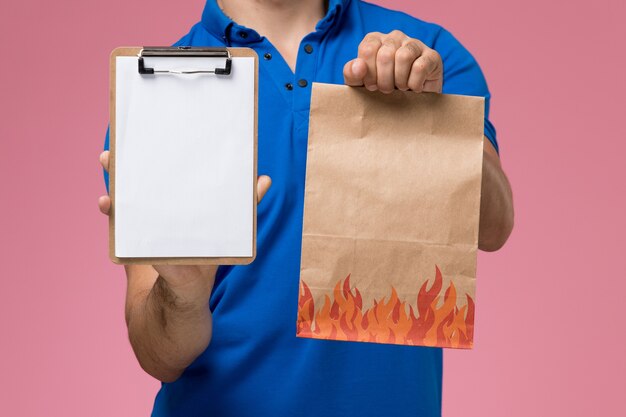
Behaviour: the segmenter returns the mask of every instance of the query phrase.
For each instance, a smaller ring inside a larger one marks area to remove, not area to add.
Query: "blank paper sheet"
[[[145,76],[138,73],[138,57],[116,57],[115,230],[115,256],[122,258],[161,257],[251,257],[253,253],[253,206],[255,130],[255,60],[248,57],[232,57],[232,73],[226,77],[209,74],[182,75],[162,74]],[[174,69],[213,68],[224,65],[224,58],[145,57],[147,67]]]

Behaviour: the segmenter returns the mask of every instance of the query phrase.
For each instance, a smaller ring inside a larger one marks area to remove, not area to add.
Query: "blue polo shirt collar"
[[[201,22],[205,29],[210,33],[221,39],[228,45],[234,42],[241,44],[256,42],[260,40],[261,36],[254,30],[238,24],[225,14],[218,5],[216,0],[207,0],[203,12]],[[319,21],[315,27],[316,31],[325,31],[333,25],[337,23],[349,4],[351,0],[329,0],[328,10],[324,18]]]

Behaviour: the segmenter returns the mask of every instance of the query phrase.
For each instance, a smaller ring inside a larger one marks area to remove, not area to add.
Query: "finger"
[[[418,43],[412,40],[408,40],[396,51],[394,71],[395,85],[400,90],[405,91],[409,89],[408,84],[409,77],[411,72],[412,66],[415,61],[421,54],[422,50]]]
[[[411,71],[408,82],[408,87],[415,92],[422,92],[423,90],[425,81],[432,78],[428,78],[435,70],[437,65],[434,57],[429,53],[423,52],[418,59],[415,60],[411,68]]]
[[[360,58],[355,58],[345,64],[343,72],[344,76],[344,81],[346,85],[355,86],[362,86],[364,77],[367,73],[367,66],[364,60]]]
[[[105,151],[100,154],[99,159],[100,162],[105,171],[109,172],[109,151]]]
[[[376,60],[376,73],[377,77],[376,82],[379,90],[384,93],[391,93],[395,87],[394,77],[395,57],[396,52],[399,46],[393,38],[387,37],[383,42],[380,48],[379,48]]]
[[[270,187],[272,182],[270,177],[266,175],[262,175],[258,177],[257,184],[257,201],[260,202]]]
[[[426,80],[423,87],[422,92],[428,92],[441,93],[442,91],[442,79],[441,77],[435,80]]]
[[[108,196],[100,196],[98,200],[98,205],[100,210],[103,214],[108,215],[110,211],[111,204],[110,197]]]
[[[367,35],[360,44],[358,50],[358,58],[360,58],[366,63],[367,71],[366,75],[363,78],[363,84],[368,90],[373,91],[377,89],[376,59],[378,52],[382,44],[380,38],[381,34],[374,32]]]
[[[443,62],[440,55],[434,50],[430,50],[431,55],[432,59],[435,63],[434,69],[431,72],[427,77],[424,86],[423,91],[440,93],[442,92],[443,78]]]

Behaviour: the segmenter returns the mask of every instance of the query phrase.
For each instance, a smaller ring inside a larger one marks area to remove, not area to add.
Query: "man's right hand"
[[[128,281],[126,301],[126,320],[131,344],[142,368],[151,375],[165,383],[177,379],[187,366],[206,349],[211,338],[212,324],[211,314],[208,305],[214,282],[217,266],[171,265],[127,265],[125,268]],[[257,184],[258,201],[261,200],[271,185],[271,179],[267,176],[259,176]],[[98,205],[101,212],[106,215],[110,214],[111,200],[107,194],[99,198]],[[105,151],[100,156],[100,163],[107,172],[109,167],[109,152]]]
[[[155,265],[154,267],[162,278],[166,279],[167,283],[173,286],[189,285],[191,281],[198,280],[206,280],[209,276],[214,276],[216,268],[215,266],[198,266],[176,265]],[[271,180],[269,176],[262,175],[258,177],[257,188],[258,201],[259,203],[271,185]],[[108,215],[111,208],[111,201],[108,195],[99,196],[98,205],[100,210],[103,214]],[[109,166],[109,151],[105,151],[100,154],[100,162],[104,169],[108,172]]]

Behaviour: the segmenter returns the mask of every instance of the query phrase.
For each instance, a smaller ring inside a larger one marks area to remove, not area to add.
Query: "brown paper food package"
[[[346,86],[314,83],[311,101],[305,194],[300,285],[296,336],[323,339],[459,348],[471,348],[473,344],[475,287],[483,142],[484,98],[477,97],[396,91],[389,95]]]

